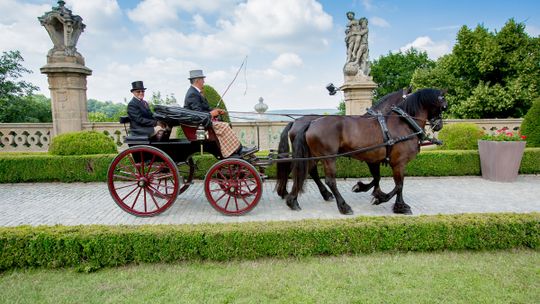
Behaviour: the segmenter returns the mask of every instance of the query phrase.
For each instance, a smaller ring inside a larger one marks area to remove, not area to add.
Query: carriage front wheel
[[[117,205],[125,211],[136,216],[147,217],[156,215],[165,211],[173,204],[179,193],[180,188],[184,183],[180,180],[178,171],[175,163],[166,153],[154,147],[141,145],[129,148],[120,153],[112,162],[108,170],[108,186],[110,194]]]
[[[226,159],[218,162],[211,167],[207,173],[204,182],[204,186],[206,197],[213,208],[226,215],[242,215],[252,210],[258,203],[262,195],[262,180],[259,173],[254,166],[243,160],[239,159]]]

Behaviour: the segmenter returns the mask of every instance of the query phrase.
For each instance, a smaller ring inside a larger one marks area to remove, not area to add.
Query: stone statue
[[[370,71],[369,61],[368,36],[368,22],[367,18],[363,17],[358,20],[354,18],[354,12],[348,12],[347,17],[349,21],[345,32],[346,36],[345,39],[347,50],[347,61],[344,67],[344,73],[348,76],[355,76],[357,75],[367,77]]]
[[[77,51],[76,46],[79,36],[83,32],[85,27],[80,16],[72,14],[71,10],[67,9],[64,1],[58,1],[58,7],[53,7],[53,10],[38,18],[42,26],[44,26],[48,33],[53,43],[53,48],[48,53],[48,58],[62,57],[66,56],[73,57],[82,57]],[[84,64],[84,62],[80,62],[79,63]]]

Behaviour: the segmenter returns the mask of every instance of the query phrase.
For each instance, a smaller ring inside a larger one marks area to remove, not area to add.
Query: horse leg
[[[369,191],[372,187],[377,186],[380,179],[380,173],[379,164],[376,164],[368,163],[368,167],[372,176],[373,176],[373,180],[369,183],[365,184],[360,181],[359,181],[353,186],[352,191],[355,192],[365,192]],[[378,176],[378,180],[376,180],[376,176]]]
[[[393,209],[394,213],[401,214],[412,214],[411,207],[404,202],[402,193],[403,189],[404,175],[404,165],[400,165],[393,168],[393,177],[396,187],[395,186],[397,197],[396,195],[396,200]]]
[[[320,193],[325,201],[329,201],[333,199],[334,198],[333,194],[329,191],[328,190],[321,181],[318,172],[316,164],[309,172],[310,175],[316,184],[320,192]]]
[[[375,205],[382,203],[384,199],[384,198],[389,195],[385,193],[381,190],[380,185],[380,181],[381,177],[380,172],[380,163],[368,163],[369,170],[373,177],[373,181],[369,184],[372,184],[373,189],[372,196],[373,197],[371,203]],[[390,199],[389,197],[386,201]]]
[[[339,192],[337,188],[337,184],[335,179],[336,173],[335,159],[328,159],[323,161],[325,170],[325,182],[332,192],[336,200],[337,207],[340,213],[347,215],[352,215],[353,211],[351,207],[347,204]]]

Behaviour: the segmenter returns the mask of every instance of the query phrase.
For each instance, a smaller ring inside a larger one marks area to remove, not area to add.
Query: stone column
[[[83,56],[77,52],[76,45],[78,39],[85,27],[80,16],[73,15],[71,11],[64,6],[65,1],[58,1],[58,7],[53,7],[51,11],[38,18],[41,24],[47,31],[53,43],[53,47],[47,54],[47,64],[40,69],[42,73],[47,75],[51,98],[53,122],[53,136],[68,132],[79,131],[83,129],[83,123],[87,122],[87,114],[86,77],[93,72],[86,67]]]
[[[373,91],[377,86],[375,82],[368,80],[363,81],[351,81],[347,82],[339,88],[344,92],[346,115],[360,115],[366,113],[366,110],[372,106]]]

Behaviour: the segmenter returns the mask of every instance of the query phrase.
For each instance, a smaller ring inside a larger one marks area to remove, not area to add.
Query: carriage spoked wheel
[[[180,184],[180,188],[178,194],[179,195],[186,191],[192,183],[194,177],[195,169],[195,165],[191,156],[186,161],[175,163],[179,174]],[[169,179],[160,179],[155,187],[157,191],[153,192],[158,196],[165,198],[170,195],[167,191],[169,188]],[[152,191],[152,189],[149,190]]]
[[[207,173],[204,182],[204,188],[207,199],[214,208],[225,215],[242,215],[252,210],[258,203],[262,195],[262,180],[259,173],[254,166],[243,160],[239,159],[225,159],[213,165]]]
[[[182,183],[175,162],[164,152],[154,147],[142,145],[130,148],[120,153],[113,161],[109,167],[108,174],[108,186],[110,194],[117,205],[125,211],[136,216],[147,217],[156,215],[163,212],[173,204],[182,188],[190,186]]]

